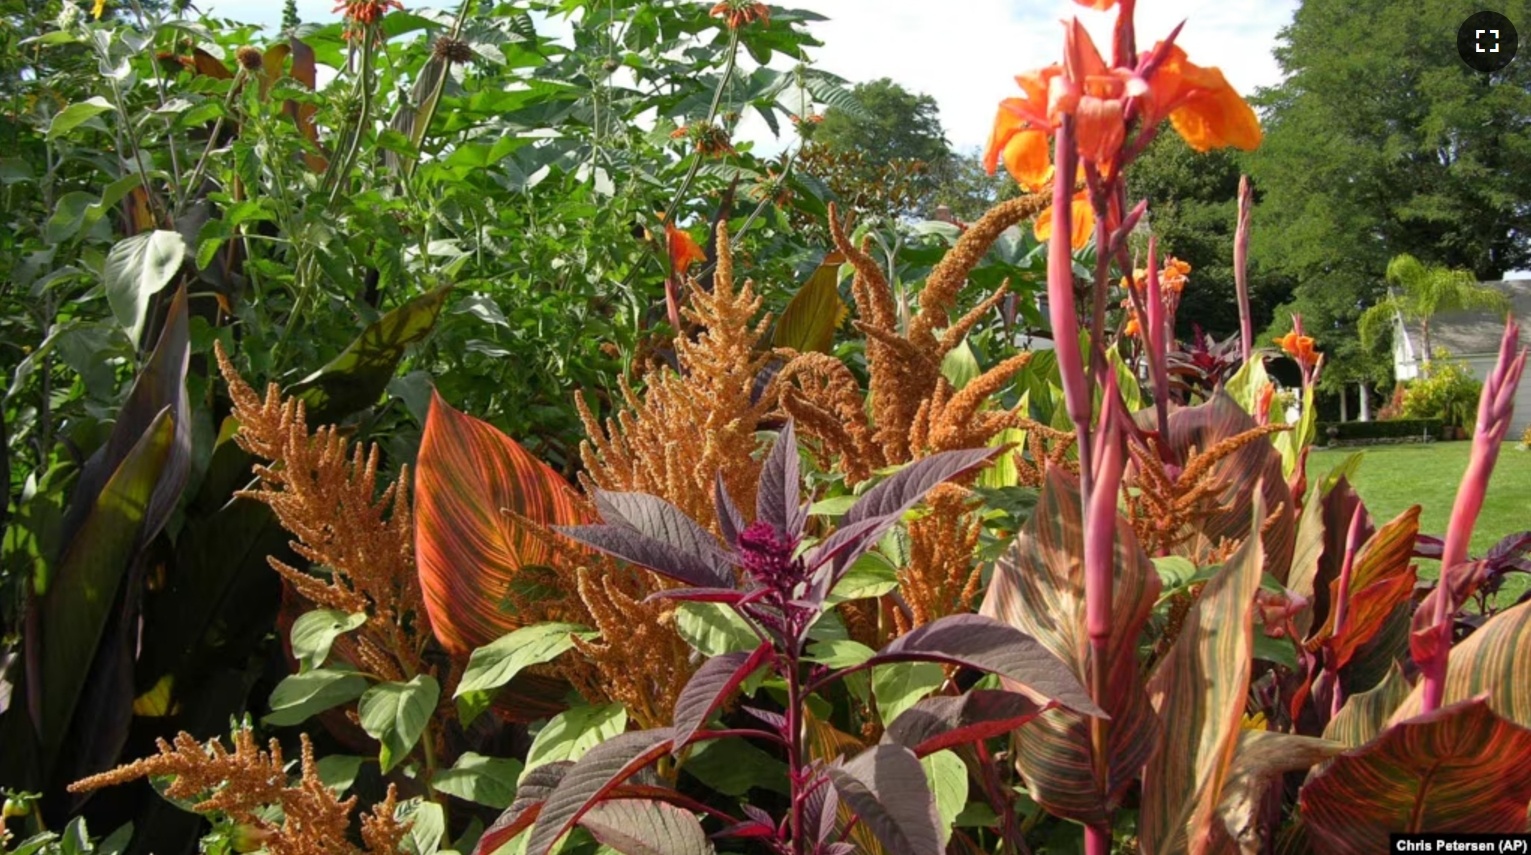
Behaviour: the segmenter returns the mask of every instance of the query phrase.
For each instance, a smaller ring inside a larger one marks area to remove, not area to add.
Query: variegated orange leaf
[[[1127,521],[1118,515],[1111,647],[1110,696],[1098,702],[1109,714],[1109,781],[1098,781],[1089,718],[1067,710],[1051,709],[1016,732],[1016,764],[1027,786],[1029,795],[1053,814],[1084,823],[1103,825],[1157,743],[1159,724],[1143,687],[1137,655],[1139,636],[1160,593],[1161,581]],[[1033,637],[1068,666],[1082,685],[1089,683],[1091,653],[1085,618],[1082,515],[1077,481],[1058,467],[1051,467],[1037,507],[1010,549],[998,562],[980,613],[1015,627]]]
[[[1334,608],[1310,643],[1330,640],[1336,668],[1344,667],[1361,644],[1371,639],[1384,624],[1397,606],[1409,600],[1415,584],[1415,569],[1410,563],[1419,526],[1420,506],[1415,505],[1381,528],[1363,545],[1352,566],[1345,626],[1336,633],[1333,616]],[[1340,580],[1337,576],[1330,584],[1329,603],[1336,603],[1340,594]]]
[[[1531,727],[1531,602],[1521,604],[1497,614],[1451,651],[1444,691],[1444,702],[1450,704],[1487,694],[1490,707],[1500,716],[1523,727]],[[1393,722],[1418,715],[1422,708],[1422,684],[1416,686],[1394,714]]]
[[[1145,855],[1165,855],[1188,852],[1192,855],[1205,855],[1214,841],[1213,827],[1238,747],[1252,667],[1255,598],[1266,557],[1259,531],[1267,513],[1258,491],[1252,499],[1245,543],[1205,587],[1184,622],[1179,636],[1148,682],[1148,695],[1164,726],[1164,734],[1144,771],[1145,785],[1139,819],[1140,844]]]
[[[1525,759],[1531,752],[1531,731],[1495,715],[1485,698],[1477,698],[1396,723],[1371,744],[1342,754],[1300,791],[1299,806],[1314,851],[1322,855],[1353,855],[1389,851],[1390,833],[1453,833],[1526,832],[1528,803],[1531,799],[1531,766]]]
[[[1360,504],[1362,517],[1360,535],[1363,543],[1371,538],[1375,530],[1371,517],[1346,479],[1342,476],[1332,488],[1316,496],[1310,496],[1304,507],[1298,530],[1290,571],[1286,583],[1289,589],[1312,602],[1313,606],[1294,617],[1294,624],[1306,640],[1317,627],[1325,627],[1330,617],[1332,584],[1338,578],[1342,566],[1349,526],[1356,507]]]
[[[1323,734],[1324,738],[1341,743],[1350,748],[1358,748],[1372,741],[1383,729],[1390,717],[1408,696],[1411,687],[1396,662],[1382,682],[1370,690],[1353,695],[1346,699],[1339,713],[1327,723]]]
[[[578,506],[573,490],[551,469],[493,426],[453,409],[434,393],[415,469],[415,548],[425,605],[438,640],[448,652],[460,657],[522,626],[525,619],[502,608],[511,587],[525,571],[550,565],[554,553],[547,543],[505,511],[509,510],[543,525],[574,525],[590,521]]]

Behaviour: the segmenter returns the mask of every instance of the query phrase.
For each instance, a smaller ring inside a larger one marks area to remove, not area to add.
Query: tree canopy
[[[830,106],[812,137],[821,152],[810,160],[832,175],[825,176],[840,196],[856,196],[847,200],[866,212],[890,216],[909,214],[929,215],[934,193],[953,155],[939,119],[938,105],[930,95],[911,92],[889,78],[856,84],[852,91],[859,110]],[[880,193],[876,190],[896,185],[897,192]]]
[[[1360,348],[1354,330],[1359,313],[1383,296],[1388,259],[1407,252],[1425,263],[1469,270],[1479,280],[1495,280],[1531,259],[1531,71],[1523,60],[1490,75],[1471,70],[1457,55],[1456,28],[1479,7],[1467,0],[1383,0],[1361,6],[1342,0],[1304,0],[1291,24],[1281,32],[1276,57],[1287,79],[1257,95],[1266,133],[1264,144],[1245,161],[1263,197],[1256,213],[1252,255],[1263,267],[1292,276],[1298,282],[1290,309],[1303,312],[1307,329],[1330,355],[1325,383],[1385,376],[1386,360]],[[1516,0],[1501,10],[1513,20],[1531,20],[1527,0]],[[1275,331],[1282,329],[1287,312],[1279,312]]]

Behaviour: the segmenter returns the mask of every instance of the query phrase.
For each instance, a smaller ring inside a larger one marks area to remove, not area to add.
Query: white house
[[[1504,328],[1504,319],[1495,312],[1452,312],[1435,315],[1430,322],[1431,345],[1437,349],[1445,348],[1454,360],[1464,363],[1474,376],[1482,380],[1495,365]],[[1418,323],[1406,324],[1395,318],[1394,339],[1394,370],[1396,380],[1409,380],[1418,377],[1423,363],[1424,350]],[[1514,315],[1522,324],[1531,323],[1531,279],[1514,279],[1482,284],[1502,290],[1510,300]],[[1517,390],[1513,420],[1509,437],[1516,441],[1531,422],[1531,377],[1526,377]],[[1523,328],[1520,335],[1521,348],[1531,344],[1531,335]]]

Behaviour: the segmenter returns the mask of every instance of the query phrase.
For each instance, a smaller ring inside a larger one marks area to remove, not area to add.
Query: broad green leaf
[[[1000,446],[1011,444],[1017,446],[1011,452],[998,457],[991,466],[980,473],[977,483],[979,487],[992,490],[1017,487],[1019,483],[1019,474],[1014,462],[1014,454],[1020,453],[1026,441],[1027,432],[1017,428],[1006,428],[988,442],[990,446]],[[1027,411],[1023,401],[1022,412]]]
[[[337,796],[343,796],[352,786],[363,764],[371,762],[373,758],[353,755],[327,754],[317,760],[317,773],[321,782],[335,792]]]
[[[471,752],[465,752],[451,769],[438,771],[431,782],[435,789],[466,800],[503,810],[514,801],[517,782],[524,768],[519,760],[487,757]]]
[[[588,640],[596,638],[598,634],[581,625],[566,623],[541,623],[521,628],[473,651],[454,696],[459,698],[466,693],[500,688],[508,683],[525,667],[549,662],[573,647],[575,636]]]
[[[411,799],[398,805],[395,810],[395,818],[402,822],[407,822],[409,826],[402,842],[404,851],[410,855],[434,855],[439,849],[447,831],[446,817],[442,805],[420,799]]]
[[[696,743],[680,768],[711,790],[732,797],[744,797],[752,787],[784,795],[790,793],[787,765],[776,756],[744,739],[730,738]]]
[[[1531,799],[1531,765],[1524,761],[1531,752],[1531,731],[1495,715],[1487,700],[1480,698],[1447,706],[1428,714],[1397,721],[1371,743],[1338,756],[1299,791],[1299,807],[1309,837],[1318,853],[1345,855],[1391,851],[1389,836],[1393,833],[1525,833],[1527,804]]]
[[[349,614],[333,609],[319,609],[302,614],[293,624],[290,634],[293,656],[299,660],[301,673],[322,667],[336,638],[363,625],[368,617],[364,612]]]
[[[381,741],[380,760],[383,773],[387,773],[414,748],[436,708],[440,693],[439,684],[432,676],[421,674],[406,683],[391,682],[373,685],[362,695],[358,704],[358,713],[361,725],[366,732]]]
[[[170,407],[166,406],[133,445],[88,508],[84,520],[66,544],[46,592],[32,600],[30,617],[37,622],[28,634],[28,656],[36,656],[37,670],[28,669],[28,698],[34,725],[42,735],[45,754],[50,757],[61,747],[103,636],[121,585],[141,547],[154,493],[172,459],[176,433]]]
[[[955,390],[960,390],[983,372],[967,340],[965,338],[959,345],[946,353],[941,362],[941,372]]]
[[[285,677],[274,689],[270,697],[271,712],[262,721],[269,726],[288,726],[300,723],[315,714],[359,698],[369,688],[366,678],[351,672],[320,669]]]
[[[544,764],[566,760],[577,761],[594,746],[623,732],[628,721],[625,709],[618,703],[596,706],[577,706],[555,716],[538,731],[528,752],[521,780],[525,780],[528,773]]]
[[[939,828],[943,847],[950,842],[953,826],[967,801],[969,790],[968,771],[966,766],[956,754],[949,750],[942,750],[921,759],[921,764],[934,797],[940,820]]]
[[[833,344],[834,332],[849,311],[838,292],[838,271],[846,259],[839,251],[831,251],[790,301],[777,322],[773,338],[774,347],[790,348],[799,352],[829,352]]]
[[[875,666],[872,671],[872,688],[877,704],[878,713],[885,726],[892,723],[902,713],[928,694],[941,686],[946,679],[943,666],[932,662],[896,662],[888,664]]]
[[[865,645],[849,639],[838,639],[815,642],[809,648],[808,660],[832,669],[840,669],[860,665],[875,655],[875,651]]]
[[[1263,502],[1256,496],[1246,526],[1244,544],[1207,585],[1185,619],[1176,641],[1156,668],[1148,684],[1149,697],[1163,725],[1162,738],[1143,771],[1144,780],[1156,782],[1144,791],[1139,817],[1140,841],[1148,855],[1188,852],[1197,855],[1210,851],[1218,808],[1231,773],[1230,768],[1239,739],[1252,670],[1254,602],[1265,557],[1260,529],[1266,516]]]
[[[863,554],[851,566],[826,598],[826,604],[831,606],[853,600],[878,598],[898,588],[897,569],[884,557],[876,551]]]
[[[1225,392],[1247,413],[1253,415],[1257,400],[1262,390],[1269,380],[1263,359],[1250,359],[1224,385]]]
[[[700,602],[681,602],[675,611],[675,627],[681,638],[704,656],[716,656],[728,653],[753,650],[759,643],[759,639],[741,617],[725,604]]]
[[[388,312],[371,324],[338,355],[327,364],[292,387],[288,393],[306,402],[310,424],[328,424],[377,402],[392,378],[408,346],[425,338],[434,326],[452,286],[445,285],[417,297]]]
[[[73,103],[55,115],[51,121],[45,138],[50,142],[67,133],[89,120],[104,113],[116,110],[106,98],[99,96],[94,96],[83,101]]]
[[[425,602],[434,634],[447,651],[461,657],[516,630],[526,623],[512,607],[516,592],[555,559],[547,541],[520,523],[509,511],[543,525],[567,525],[587,522],[576,502],[576,493],[553,471],[489,424],[461,413],[434,393],[415,467],[415,505],[416,559]],[[501,700],[502,711],[518,721],[531,721],[557,714],[568,688],[557,680],[522,673]]]
[[[597,803],[581,817],[580,824],[611,851],[623,855],[711,855],[715,850],[696,816],[689,811],[665,802],[634,799],[613,799]]]
[[[119,240],[108,253],[103,270],[103,281],[108,302],[118,323],[135,343],[139,339],[151,298],[171,282],[181,267],[186,251],[185,243],[177,231],[153,230]]]
[[[1110,786],[1081,771],[1095,768],[1096,756],[1089,717],[1064,709],[1050,710],[1020,728],[1017,740],[1017,767],[1032,797],[1054,814],[1081,822],[1104,823],[1157,743],[1159,726],[1144,689],[1137,659],[1137,644],[1161,587],[1159,574],[1142,549],[1128,521],[1117,516],[1112,617],[1110,689],[1104,706],[1110,717],[1107,752],[1111,771]],[[1011,548],[999,560],[980,611],[1031,636],[1063,662],[1081,685],[1089,685],[1092,654],[1085,620],[1084,531],[1077,480],[1051,466],[1037,506]]]

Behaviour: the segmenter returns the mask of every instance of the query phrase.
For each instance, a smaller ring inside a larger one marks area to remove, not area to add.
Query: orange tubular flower
[[[709,14],[714,17],[725,18],[728,28],[736,30],[756,20],[761,21],[763,26],[769,26],[769,7],[764,4],[750,0],[723,0],[712,7]]]
[[[1169,45],[1165,57],[1149,84],[1151,106],[1145,120],[1155,125],[1167,116],[1178,134],[1194,149],[1201,152],[1228,146],[1252,151],[1262,141],[1263,133],[1255,112],[1231,86],[1217,67],[1198,67],[1187,59],[1184,51],[1178,45]],[[1155,55],[1164,49],[1161,42],[1154,50]]]
[[[1075,18],[1068,27],[1065,41],[1066,75],[1054,83],[1050,92],[1049,111],[1074,114],[1076,121],[1077,148],[1081,157],[1103,167],[1115,161],[1126,138],[1127,98],[1147,91],[1146,85],[1129,70],[1107,66],[1086,30]]]
[[[1188,276],[1192,268],[1189,263],[1170,256],[1160,272],[1160,279],[1166,291],[1177,293],[1182,292],[1188,280]]]
[[[704,262],[706,257],[704,251],[690,233],[676,227],[667,221],[665,225],[667,247],[672,270],[675,275],[684,275],[692,264]]]
[[[1318,357],[1312,336],[1299,335],[1295,330],[1273,340],[1284,352],[1304,367],[1311,367],[1317,363]]]
[[[349,25],[348,34],[376,23],[391,10],[403,10],[403,4],[397,0],[340,0],[332,11],[342,13]]]

